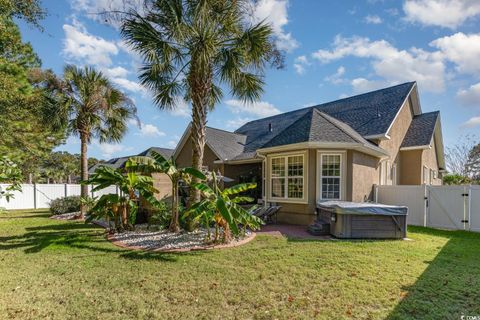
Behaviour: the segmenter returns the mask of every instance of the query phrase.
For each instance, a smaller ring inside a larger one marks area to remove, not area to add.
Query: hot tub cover
[[[405,206],[398,206],[388,205],[376,203],[359,203],[344,201],[319,201],[317,204],[317,208],[324,209],[340,214],[370,215],[388,215],[392,216],[397,215],[408,215],[408,208]]]

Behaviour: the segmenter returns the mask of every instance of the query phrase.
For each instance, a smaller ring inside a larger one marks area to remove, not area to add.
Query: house
[[[374,185],[400,185],[441,184],[441,176],[445,166],[440,115],[438,111],[422,113],[416,82],[410,82],[335,101],[296,110],[246,123],[234,132],[230,132],[208,127],[206,131],[206,145],[203,165],[210,170],[215,170],[239,183],[253,181],[259,183],[257,198],[266,203],[275,203],[281,206],[278,218],[283,223],[308,224],[313,220],[317,201],[336,199],[360,202],[373,200]],[[190,166],[192,153],[189,126],[185,131],[173,155],[178,166]]]
[[[172,149],[155,147],[151,147],[138,154],[129,156],[110,159],[105,162],[95,164],[89,168],[89,175],[95,172],[95,170],[102,166],[107,166],[115,169],[122,168],[127,160],[131,157],[136,156],[151,156],[153,150],[154,151],[162,155],[165,159],[170,159],[175,151]],[[154,183],[154,186],[159,192],[155,195],[157,199],[161,199],[166,197],[171,196],[171,182],[169,178],[164,174],[156,173],[152,175]]]

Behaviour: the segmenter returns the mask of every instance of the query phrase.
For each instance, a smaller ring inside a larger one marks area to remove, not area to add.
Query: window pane
[[[340,199],[340,178],[322,178],[322,198],[325,199]]]
[[[285,159],[283,158],[273,158],[272,161],[272,177],[284,177],[285,175]]]
[[[340,155],[323,155],[322,158],[322,176],[340,176]]]
[[[283,198],[285,195],[285,179],[283,178],[272,178],[271,183],[272,197],[276,197]]]
[[[288,181],[288,198],[299,198],[299,199],[303,198],[303,178],[289,178]]]
[[[288,157],[288,176],[303,176],[303,156],[290,156],[292,157]]]

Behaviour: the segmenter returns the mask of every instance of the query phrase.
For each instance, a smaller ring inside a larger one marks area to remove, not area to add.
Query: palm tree
[[[126,42],[143,57],[144,63],[139,76],[141,83],[153,92],[155,104],[162,110],[175,108],[176,102],[181,96],[192,104],[192,166],[199,171],[202,167],[204,151],[207,114],[223,97],[222,85],[229,87],[231,95],[246,101],[258,100],[262,92],[265,65],[269,62],[281,68],[283,60],[272,40],[272,28],[263,22],[253,24],[247,23],[248,9],[247,0],[158,0],[151,2],[151,6],[143,8],[142,13],[131,11],[122,22],[121,32]],[[200,198],[199,190],[191,189],[191,202],[198,202]]]
[[[109,142],[119,142],[127,131],[127,119],[136,118],[136,109],[132,101],[123,93],[113,86],[109,79],[100,72],[91,67],[78,68],[72,65],[65,65],[63,79],[58,79],[52,76],[46,79],[46,86],[49,96],[48,120],[59,126],[66,127],[69,134],[80,137],[81,147],[81,180],[85,182],[88,178],[88,166],[87,147],[95,137],[100,143]],[[87,184],[82,184],[81,191],[81,197],[88,197],[88,188]],[[81,218],[85,213],[85,206],[81,205]]]
[[[179,224],[179,184],[181,180],[191,180],[192,176],[203,181],[206,177],[201,171],[189,167],[185,168],[177,168],[173,160],[174,159],[169,160],[165,159],[162,155],[152,150],[151,157],[139,156],[131,157],[126,165],[126,170],[146,174],[159,173],[163,173],[167,175],[171,181],[172,185],[172,213],[169,231],[174,232],[179,232],[180,229]]]

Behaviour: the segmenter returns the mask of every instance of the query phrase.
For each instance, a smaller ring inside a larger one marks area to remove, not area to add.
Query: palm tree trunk
[[[180,231],[179,225],[178,204],[178,182],[173,180],[172,185],[172,215],[170,224],[169,229],[170,232],[176,233]]]
[[[80,136],[81,142],[81,181],[85,181],[88,180],[88,169],[87,146],[87,135],[83,133],[82,132]],[[84,198],[88,197],[88,185],[81,184],[81,197]],[[83,219],[86,212],[86,208],[84,204],[80,204],[80,218]]]
[[[200,171],[202,171],[203,164],[204,150],[206,139],[206,123],[207,113],[206,108],[198,103],[193,103],[192,112],[192,127],[191,131],[192,143],[192,167]],[[190,188],[190,204],[197,203],[200,199],[200,191],[194,188]],[[192,183],[198,183],[199,179],[195,177],[192,177]]]

